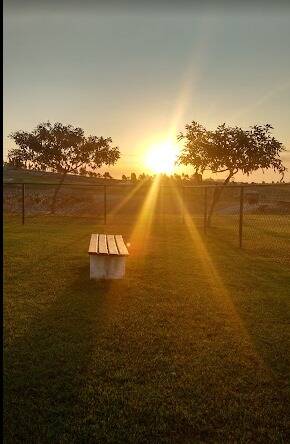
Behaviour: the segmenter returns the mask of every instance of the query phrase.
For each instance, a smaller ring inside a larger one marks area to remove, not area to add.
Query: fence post
[[[160,189],[161,193],[161,200],[162,216],[161,214],[162,221],[162,225],[164,225],[165,221],[165,216],[164,207],[165,209],[164,202],[164,187],[161,183]]]
[[[207,206],[208,204],[207,199],[208,201],[207,196],[208,198],[207,193],[207,187],[205,187],[204,190],[204,232],[206,235],[207,231]]]
[[[245,187],[241,186],[240,191],[240,205],[239,224],[239,248],[242,248],[243,232],[243,216],[244,198],[244,188]]]
[[[104,222],[105,226],[107,222],[107,187],[108,186],[104,185]]]
[[[25,185],[26,184],[22,183],[22,225],[26,224],[25,223]]]

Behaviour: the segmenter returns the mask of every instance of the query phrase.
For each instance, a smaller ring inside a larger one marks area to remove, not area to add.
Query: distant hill
[[[30,170],[14,170],[9,168],[3,168],[3,179],[4,183],[24,183],[22,182],[31,183],[36,183],[40,182],[51,183],[55,183],[59,182],[60,178],[60,174],[40,171]],[[106,184],[119,183],[122,181],[115,179],[108,179],[82,176],[78,175],[68,174],[66,178],[65,183],[70,184]]]

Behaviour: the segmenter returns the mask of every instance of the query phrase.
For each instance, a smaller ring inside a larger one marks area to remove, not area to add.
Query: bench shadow
[[[73,421],[73,409],[78,400],[79,391],[84,384],[85,370],[89,363],[95,340],[105,326],[108,297],[111,286],[111,281],[89,281],[87,266],[82,266],[77,269],[72,285],[61,289],[57,295],[54,303],[31,323],[29,330],[4,351],[4,385],[5,389],[4,398],[4,426],[6,442],[60,442],[70,428],[71,421]]]

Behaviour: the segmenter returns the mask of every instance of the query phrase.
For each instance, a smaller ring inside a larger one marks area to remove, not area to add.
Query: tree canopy
[[[69,173],[82,174],[90,171],[91,176],[95,170],[103,165],[113,165],[119,159],[120,155],[118,147],[111,146],[112,140],[109,136],[108,138],[93,136],[85,137],[83,129],[60,123],[51,124],[50,122],[40,123],[32,132],[20,131],[13,132],[9,137],[14,140],[17,147],[9,150],[8,155],[9,164],[19,167],[32,168],[38,170],[55,172],[64,175]]]
[[[247,130],[237,127],[226,126],[225,122],[212,131],[207,129],[195,121],[193,121],[185,126],[185,132],[178,135],[178,140],[184,140],[185,144],[178,159],[178,164],[185,165],[192,165],[196,174],[202,174],[206,171],[217,173],[227,172],[225,184],[239,171],[247,175],[259,169],[265,170],[270,168],[280,173],[282,178],[286,169],[283,165],[280,156],[281,152],[285,150],[283,144],[274,137],[270,131],[274,128],[269,124],[252,126]]]
[[[120,157],[120,152],[118,148],[111,145],[113,140],[110,137],[106,138],[91,135],[85,138],[83,129],[69,125],[64,125],[58,122],[53,125],[49,122],[41,123],[31,132],[17,131],[9,135],[13,139],[17,147],[9,150],[8,155],[9,162],[12,166],[58,173],[62,176],[52,198],[51,212],[55,212],[56,199],[60,188],[65,179],[66,175],[70,173],[94,176],[100,176],[94,171],[104,165],[113,165]]]

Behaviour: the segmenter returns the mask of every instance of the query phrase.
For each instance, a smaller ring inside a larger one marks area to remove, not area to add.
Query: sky
[[[290,2],[219,2],[199,2],[179,1],[174,6],[169,2],[137,2],[60,1],[6,0],[4,13],[4,158],[13,144],[6,136],[19,129],[30,131],[41,121],[60,122],[82,127],[87,135],[92,134],[112,138],[114,145],[119,146],[122,156],[116,166],[107,168],[116,178],[124,174],[147,172],[146,153],[169,137],[175,141],[178,133],[184,129],[185,124],[195,120],[211,129],[224,122],[246,128],[254,124],[270,123],[274,128],[274,135],[290,150]],[[272,172],[258,172],[247,178],[238,175],[237,180],[278,181],[280,176]],[[286,182],[290,180],[290,151],[281,156],[289,170],[285,177]],[[190,169],[178,169],[186,172],[191,173]]]

